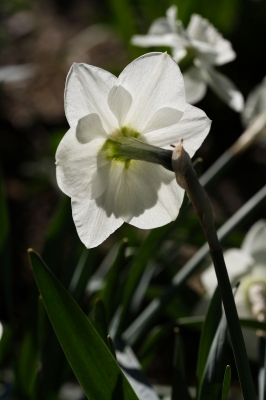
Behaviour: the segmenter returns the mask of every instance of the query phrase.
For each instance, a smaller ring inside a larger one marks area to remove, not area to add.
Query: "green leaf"
[[[222,389],[222,382],[225,360],[224,358],[225,354],[226,340],[227,326],[227,322],[224,314],[222,317],[211,346],[202,380],[199,384],[199,392],[198,399],[203,400],[212,400],[221,397]]]
[[[259,362],[258,383],[258,387],[259,397],[258,395],[259,400],[265,400],[266,396],[266,339],[264,335],[263,335],[259,337]]]
[[[197,365],[197,380],[199,384],[203,381],[202,380],[207,360],[208,356],[212,343],[214,337],[221,318],[222,313],[221,302],[221,298],[218,287],[217,287],[215,291],[209,306],[206,317],[204,322],[200,341],[198,358]]]
[[[49,265],[54,274],[58,274],[58,270],[64,247],[66,243],[66,239],[69,234],[70,228],[73,224],[71,210],[70,197],[64,196],[60,201],[58,205],[54,216],[51,222],[45,238],[45,243],[43,251],[42,256],[46,261]]]
[[[94,327],[106,345],[108,346],[108,339],[107,341],[108,332],[105,307],[101,298],[97,298],[94,303],[93,305],[92,316],[92,322]]]
[[[105,306],[107,318],[107,323],[109,324],[114,313],[116,308],[118,307],[121,294],[121,287],[119,290],[119,280],[118,278],[121,271],[122,267],[126,262],[125,255],[125,251],[128,243],[128,239],[123,239],[120,244],[117,250],[116,256],[113,262],[104,279],[104,286],[99,296],[103,301]]]
[[[229,391],[230,387],[231,379],[231,367],[228,365],[227,365],[225,370],[223,383],[222,396],[221,400],[227,400],[228,398]]]
[[[37,340],[34,336],[34,329],[30,329],[25,332],[22,343],[20,351],[19,358],[16,365],[17,372],[16,376],[17,380],[17,384],[20,391],[24,396],[31,396],[34,388],[34,385],[38,370],[38,358],[39,356],[37,346]]]
[[[172,395],[171,400],[192,400],[188,392],[184,363],[183,345],[182,338],[180,332],[177,327],[175,331],[176,335],[175,340],[175,345],[173,365],[173,378]]]
[[[2,330],[0,337],[0,367],[2,367],[7,358],[10,354],[12,352],[13,334],[11,329],[8,325],[0,323],[0,330]]]
[[[86,394],[91,400],[112,400],[116,399],[131,400],[137,400],[137,397],[108,349],[88,319],[70,295],[45,265],[39,256],[30,249],[29,254],[35,278],[41,294],[47,312],[57,336],[71,366]]]
[[[3,181],[1,170],[0,171],[0,219],[1,223],[0,234],[0,266],[1,264],[0,273],[0,288],[2,307],[6,309],[10,320],[12,320],[13,316],[13,299],[12,280],[11,257],[11,250],[9,234],[10,232],[10,227],[8,211],[7,203],[5,197]]]

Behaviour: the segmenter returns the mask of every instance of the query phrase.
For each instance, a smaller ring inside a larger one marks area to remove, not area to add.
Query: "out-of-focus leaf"
[[[8,215],[7,205],[5,199],[4,191],[3,182],[1,171],[0,172],[0,216],[1,220],[0,239],[0,255],[3,251],[4,247],[6,244],[8,238],[10,227]]]
[[[258,399],[261,400],[265,400],[266,398],[266,339],[264,335],[260,337],[259,338],[259,362],[258,383]]]
[[[149,334],[140,348],[138,352],[140,362],[143,370],[146,371],[146,370],[152,361],[156,352],[159,347],[163,345],[169,336],[170,332],[172,332],[175,324],[166,325],[161,326],[156,326]]]
[[[73,223],[72,219],[70,197],[64,196],[60,201],[54,216],[50,224],[48,231],[46,235],[44,248],[42,253],[42,257],[44,258],[50,267],[51,270],[56,274],[58,274],[59,261],[60,261],[62,256],[63,250],[66,244],[66,239],[69,233],[69,229]]]
[[[16,367],[17,372],[16,377],[16,381],[19,390],[23,396],[28,396],[30,397],[34,389],[35,377],[36,379],[38,368],[38,356],[37,339],[34,334],[34,331],[29,329],[25,332],[22,343],[21,347],[18,361]]]
[[[0,322],[0,366],[1,368],[4,362],[5,362],[6,358],[9,354],[11,352],[12,346],[12,332],[11,328],[7,325]]]
[[[181,326],[183,325],[195,329],[201,328],[205,320],[205,316],[193,317],[195,316],[191,317],[187,317],[179,318],[178,317],[177,324]],[[255,330],[259,330],[266,331],[266,323],[252,319],[245,319],[241,318],[240,321],[241,326],[247,328]]]
[[[29,254],[35,278],[48,314],[58,338],[71,366],[84,390],[87,396],[95,400],[109,399],[112,400],[122,398],[126,400],[138,400],[136,395],[127,381],[110,352],[88,319],[70,295],[48,269],[37,254],[30,250]]]
[[[122,340],[118,339],[116,342],[116,354],[118,363],[122,369],[124,373],[134,390],[139,400],[160,400],[156,393],[151,387],[141,370],[139,362],[132,349]]]
[[[97,249],[83,249],[83,250],[79,258],[78,264],[76,266],[71,280],[69,286],[69,290],[77,302],[81,301],[86,289],[88,282],[92,276],[96,267],[97,253]]]
[[[188,392],[184,363],[183,344],[181,335],[178,327],[175,332],[176,336],[175,337],[175,344],[173,364],[173,378],[172,393],[171,400],[192,400]]]
[[[115,349],[115,347],[110,335],[108,335],[107,338],[108,346],[110,351],[114,357],[116,361],[117,361]]]
[[[121,288],[119,291],[119,274],[124,266],[126,262],[125,255],[125,250],[128,242],[127,239],[123,239],[118,247],[116,256],[113,262],[111,267],[108,271],[104,279],[103,288],[100,293],[99,297],[100,296],[105,306],[107,319],[107,323],[109,324],[112,317],[119,303],[121,292]]]
[[[210,349],[221,318],[222,313],[221,302],[221,297],[218,288],[216,288],[207,312],[201,335],[198,358],[197,363],[197,380],[199,385],[202,381],[205,369]]]
[[[225,366],[225,352],[227,341],[226,343],[227,323],[225,314],[223,314],[215,335],[209,352],[208,357],[205,368],[202,378],[199,383],[198,399],[203,400],[212,400],[217,398],[221,398],[222,394],[222,383],[224,374]]]
[[[132,262],[129,273],[130,279],[128,279],[124,287],[123,300],[122,310],[120,318],[120,323],[118,329],[118,334],[125,327],[130,309],[131,300],[137,286],[140,280],[144,270],[152,254],[154,254],[158,248],[158,246],[161,241],[163,236],[163,232],[168,232],[169,228],[166,224],[166,226],[152,230],[140,247],[138,252],[136,256]]]
[[[8,209],[5,197],[3,181],[1,170],[0,171],[0,219],[1,223],[0,232],[0,266],[1,264],[0,273],[0,300],[2,303],[2,307],[5,307],[6,311],[9,316],[10,320],[12,320],[13,309],[12,284],[11,285],[12,277],[11,262],[10,243],[9,239],[10,227]]]
[[[231,379],[231,369],[229,365],[227,365],[225,370],[223,384],[222,392],[222,396],[221,400],[227,400],[228,398],[229,391],[230,387]]]
[[[94,303],[93,305],[92,316],[92,322],[94,327],[98,333],[99,335],[107,346],[108,348],[108,339],[107,341],[108,332],[106,314],[105,308],[103,302],[101,298],[97,298]]]

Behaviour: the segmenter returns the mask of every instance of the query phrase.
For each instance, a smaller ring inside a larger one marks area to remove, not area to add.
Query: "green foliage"
[[[45,307],[61,345],[74,372],[88,397],[94,399],[119,399],[122,395],[125,400],[137,398],[124,376],[110,352],[85,315],[68,293],[48,269],[38,255],[31,250],[29,253],[33,270]]]

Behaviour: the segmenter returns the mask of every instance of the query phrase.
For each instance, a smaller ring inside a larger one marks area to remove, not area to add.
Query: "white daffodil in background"
[[[251,228],[245,237],[240,249],[233,249],[229,250],[224,253],[225,261],[230,280],[232,284],[240,280],[240,285],[235,296],[235,300],[239,316],[243,318],[251,318],[261,320],[266,320],[266,220],[258,220]],[[217,285],[217,281],[213,266],[212,265],[204,271],[201,276],[201,280],[206,291],[206,298],[210,299]],[[257,354],[256,341],[254,335],[250,336],[250,331],[249,336],[245,335],[247,339],[246,341],[248,353],[251,358],[256,358]]]
[[[247,126],[247,130],[249,129],[251,132],[250,136],[254,137],[254,139],[258,140],[262,143],[266,145],[266,77],[264,77],[263,81],[258,85],[251,92],[248,96],[245,105],[242,115],[242,119],[244,126]]]
[[[187,152],[192,156],[201,144],[210,129],[210,121],[203,111],[186,103],[183,79],[179,68],[173,59],[165,53],[149,53],[135,60],[124,69],[118,78],[104,70],[87,64],[73,64],[67,78],[65,92],[65,111],[70,127],[60,143],[56,152],[57,182],[62,191],[72,198],[72,213],[78,233],[83,243],[88,247],[96,247],[125,222],[144,229],[159,227],[173,220],[177,217],[182,202],[184,191],[176,184],[174,173],[157,164],[169,150],[161,149],[171,149],[170,144],[177,144],[182,138]]]
[[[171,48],[173,57],[178,63],[188,65],[187,69],[184,72],[184,77],[187,101],[193,104],[201,100],[206,93],[207,85],[230,107],[238,112],[242,111],[244,102],[243,97],[234,84],[224,75],[216,71],[214,67],[222,65],[235,59],[236,55],[229,41],[224,39],[209,21],[196,14],[192,15],[186,31],[182,26],[181,21],[176,20],[177,8],[173,6],[166,11],[166,18],[160,18],[154,21],[149,30],[147,35],[133,35],[131,42],[132,44],[143,47],[158,46],[167,46]]]

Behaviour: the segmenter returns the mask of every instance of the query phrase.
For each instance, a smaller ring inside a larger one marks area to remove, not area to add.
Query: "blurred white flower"
[[[170,144],[177,143],[183,138],[187,152],[192,156],[201,144],[210,129],[210,121],[204,112],[186,103],[183,80],[180,70],[172,58],[165,53],[149,53],[135,60],[124,69],[118,78],[108,72],[96,67],[84,64],[74,64],[67,77],[65,93],[65,111],[70,127],[60,143],[56,152],[57,180],[60,189],[72,198],[72,213],[78,233],[83,243],[88,247],[94,247],[101,243],[113,232],[125,222],[144,229],[159,227],[173,220],[177,217],[182,201],[184,192],[175,182],[174,173],[157,164],[136,160],[138,153],[146,146],[156,150],[171,149]]]
[[[235,298],[238,313],[241,318],[261,319],[265,318],[266,306],[266,220],[258,220],[251,228],[245,237],[240,249],[232,249],[225,252],[224,257],[229,277],[232,284],[240,280],[240,285],[236,293]],[[201,274],[201,280],[206,291],[206,298],[210,299],[217,285],[217,281],[213,265],[212,265]],[[256,358],[256,342],[252,336],[252,340],[246,341],[249,355],[253,358]],[[259,296],[254,299],[254,289],[256,295],[259,291]]]
[[[207,85],[229,106],[233,109],[238,112],[242,111],[244,102],[242,95],[231,81],[225,76],[215,70],[214,66],[222,65],[233,60],[236,56],[229,41],[224,39],[209,21],[197,14],[193,14],[186,30],[182,27],[182,23],[176,20],[177,8],[173,6],[166,11],[166,18],[160,18],[154,21],[149,30],[147,35],[136,35],[132,37],[131,43],[142,47],[159,46],[167,46],[171,47],[173,57],[178,63],[187,59],[191,64],[184,73],[184,77],[187,101],[193,104],[202,99],[206,93]]]
[[[259,115],[264,114],[266,117],[266,76],[265,76],[262,82],[254,88],[248,96],[245,105],[242,115],[243,124],[246,126],[250,124],[254,119],[256,117]]]
[[[240,142],[239,146],[246,146],[246,143],[250,143],[254,141],[258,140],[261,144],[266,145],[266,77],[264,77],[263,81],[258,85],[255,88],[249,95],[247,98],[244,109],[242,115],[242,122],[247,128],[243,135],[242,134],[243,138]]]

